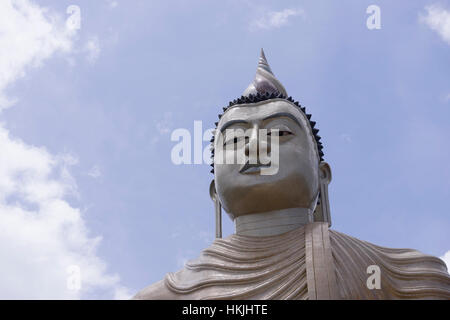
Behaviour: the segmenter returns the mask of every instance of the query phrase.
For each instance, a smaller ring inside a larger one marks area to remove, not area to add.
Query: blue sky
[[[212,176],[208,165],[173,165],[170,156],[175,143],[170,140],[170,133],[179,127],[193,131],[194,120],[203,120],[203,129],[211,128],[223,106],[240,95],[253,78],[260,48],[264,48],[270,67],[290,94],[311,112],[322,137],[326,161],[331,165],[334,177],[329,189],[333,229],[382,246],[412,248],[441,257],[450,250],[450,152],[448,147],[450,135],[450,2],[445,1],[145,1],[7,0],[0,4],[0,115],[0,227],[0,258],[7,263],[1,268],[0,298],[126,298],[145,286],[161,279],[166,272],[179,270],[186,259],[195,258],[214,238],[214,213],[208,190]],[[381,30],[368,30],[366,8],[373,3],[381,8]],[[80,265],[82,290],[68,290],[66,267]],[[80,7],[81,29],[68,30],[65,23],[69,4]],[[224,234],[233,233],[232,222],[224,215]]]

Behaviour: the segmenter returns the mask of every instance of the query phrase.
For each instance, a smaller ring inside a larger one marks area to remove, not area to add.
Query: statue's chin
[[[308,184],[303,184],[299,179],[292,181],[288,180],[264,183],[250,186],[235,186],[223,189],[219,196],[224,209],[232,219],[242,215],[266,212],[291,208],[309,208],[316,192],[317,186],[313,186]]]

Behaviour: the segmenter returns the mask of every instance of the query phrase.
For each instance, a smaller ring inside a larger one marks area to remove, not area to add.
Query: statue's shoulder
[[[164,279],[146,287],[137,293],[132,299],[135,300],[171,300],[176,299],[174,293],[169,290],[165,284],[165,283]]]
[[[211,263],[211,257],[203,253],[209,249],[214,248],[214,242],[211,246],[201,252],[199,257],[189,261],[191,267],[187,268],[185,267],[175,272],[168,272],[163,279],[140,290],[132,299],[135,300],[175,300],[198,299],[195,295],[197,284],[202,282],[204,279],[204,274],[194,266],[200,265],[201,267],[205,263]],[[221,239],[221,241],[226,241],[226,239]]]
[[[450,299],[450,277],[445,264],[442,260],[434,256],[428,255],[413,249],[398,249],[379,246],[330,229],[330,241],[339,284],[341,288],[341,294],[346,297],[357,298],[410,299]],[[381,290],[368,290],[365,281],[376,268],[380,272]],[[357,297],[353,296],[356,291]]]
[[[443,272],[448,275],[446,264],[440,258],[426,254],[418,250],[407,248],[393,248],[381,246],[356,238],[334,230],[330,230],[330,236],[335,253],[341,249],[352,249],[351,252],[363,251],[366,252],[366,256],[374,258],[379,257],[387,260],[392,263],[397,263],[405,266],[412,265],[426,269],[434,270]]]

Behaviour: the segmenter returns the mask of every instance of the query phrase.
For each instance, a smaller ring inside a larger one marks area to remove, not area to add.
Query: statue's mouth
[[[266,168],[271,166],[271,164],[270,163],[266,164],[257,163],[255,164],[251,164],[248,162],[246,162],[244,166],[243,165],[239,172],[243,174],[250,174],[259,173],[261,170],[261,168]]]

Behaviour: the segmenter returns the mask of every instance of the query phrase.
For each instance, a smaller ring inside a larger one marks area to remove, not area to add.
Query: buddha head
[[[328,184],[331,180],[331,171],[329,165],[323,161],[323,148],[316,124],[306,112],[305,108],[288,96],[284,86],[275,78],[262,49],[255,78],[240,98],[230,102],[219,117],[213,138],[211,139],[214,177],[211,187],[213,200],[217,201],[232,219],[245,215],[292,208],[308,208],[311,212],[312,220],[330,222],[327,189]],[[261,161],[260,154],[266,154],[270,161]],[[243,161],[224,161],[224,159],[239,159],[238,153]],[[218,150],[221,150],[219,162]],[[240,135],[232,134],[239,131]]]

